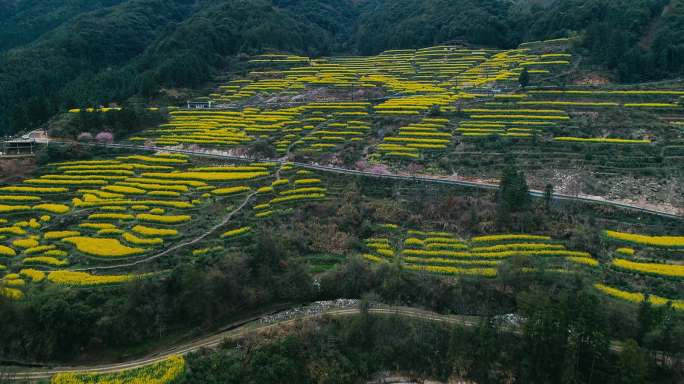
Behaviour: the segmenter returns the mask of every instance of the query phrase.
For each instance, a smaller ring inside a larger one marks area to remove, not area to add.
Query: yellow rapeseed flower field
[[[134,248],[128,247],[120,243],[120,241],[116,239],[87,237],[83,236],[64,238],[62,241],[72,244],[81,252],[88,255],[103,257],[125,257],[140,254],[146,252],[147,250],[143,248]]]
[[[606,230],[604,233],[608,238],[630,243],[649,246],[664,247],[670,247],[675,248],[684,247],[684,236],[655,236],[643,235],[628,233]]]
[[[610,296],[635,303],[641,303],[646,299],[646,295],[636,292],[631,292],[625,291],[602,284],[598,283],[593,286],[600,291]],[[654,305],[664,305],[669,302],[672,303],[673,308],[677,310],[684,310],[684,300],[672,300],[654,295],[649,295],[648,298],[649,302]]]
[[[53,271],[48,274],[48,280],[54,283],[63,285],[86,286],[121,283],[133,280],[137,276],[131,275],[93,275],[85,272],[65,271]]]
[[[655,263],[647,263],[635,262],[623,259],[613,259],[612,265],[619,268],[627,270],[641,272],[651,274],[674,277],[684,277],[684,265],[659,264]]]

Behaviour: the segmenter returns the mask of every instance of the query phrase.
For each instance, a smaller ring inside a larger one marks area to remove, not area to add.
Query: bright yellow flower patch
[[[80,232],[76,231],[49,231],[44,233],[43,238],[47,240],[60,239],[67,237],[72,237],[81,235],[80,234]]]
[[[92,214],[88,216],[89,221],[90,220],[131,220],[135,217],[134,216],[130,214],[107,213],[100,213],[96,214]]]
[[[600,143],[626,144],[648,144],[652,142],[649,140],[635,140],[629,139],[607,138],[589,138],[567,137],[553,137],[553,141],[570,142]]]
[[[612,265],[622,269],[658,275],[674,277],[684,277],[684,265],[659,264],[655,263],[643,263],[635,262],[623,259],[613,259]]]
[[[216,195],[220,195],[220,196],[236,194],[244,192],[247,192],[251,190],[249,187],[245,186],[236,186],[234,187],[222,188],[214,189],[211,193]]]
[[[49,187],[40,187],[18,186],[8,186],[0,188],[0,191],[7,192],[12,192],[35,193],[65,193],[69,191],[69,188]]]
[[[52,245],[40,245],[38,246],[25,249],[23,253],[26,255],[30,255],[47,251],[56,249],[56,246]]]
[[[72,237],[63,239],[62,241],[72,244],[81,252],[90,255],[104,257],[125,257],[140,254],[145,252],[148,250],[141,248],[132,248],[121,244],[119,240],[106,238],[97,238],[78,236],[80,237]]]
[[[38,241],[32,238],[29,238],[25,239],[21,239],[15,240],[11,243],[16,247],[23,248],[29,248],[36,247],[40,244],[39,243]]]
[[[684,236],[653,236],[633,234],[607,230],[604,234],[609,238],[632,243],[643,245],[662,247],[684,247]]]
[[[19,236],[27,234],[26,233],[26,231],[19,227],[14,226],[12,227],[0,227],[0,234],[10,234]]]
[[[313,200],[325,198],[325,194],[317,194],[300,194],[288,195],[281,197],[277,197],[269,201],[270,204],[275,204],[303,200]]]
[[[594,286],[600,291],[610,296],[635,303],[640,303],[644,301],[646,296],[641,293],[630,292],[607,286],[603,284],[595,284]],[[677,310],[684,310],[684,300],[672,300],[654,295],[649,295],[648,298],[649,302],[654,305],[664,305],[668,302],[672,302],[673,308]]]
[[[48,280],[54,283],[64,285],[83,286],[87,286],[122,283],[135,279],[138,276],[132,275],[93,275],[85,272],[65,271],[53,271],[48,274]]]
[[[251,227],[244,227],[236,229],[225,232],[220,236],[223,238],[227,238],[236,237],[247,233],[251,231]]]
[[[20,278],[9,279],[5,278],[0,282],[4,285],[8,287],[23,287],[26,285],[25,281]]]
[[[32,208],[30,206],[22,205],[4,205],[0,204],[0,213],[9,213],[25,211],[29,210]]]
[[[156,228],[145,226],[140,225],[136,225],[136,226],[132,228],[132,231],[141,235],[146,236],[174,236],[178,235],[178,231],[174,229]]]
[[[159,238],[140,238],[130,233],[126,232],[123,235],[124,240],[129,243],[137,245],[159,245],[163,244],[163,239]]]
[[[167,216],[148,214],[137,214],[136,219],[143,221],[158,223],[167,224],[176,224],[185,222],[189,221],[193,218],[188,215]]]
[[[44,280],[46,276],[46,274],[42,271],[34,269],[22,269],[19,273],[24,276],[28,277],[34,282],[40,282]]]
[[[519,240],[551,240],[551,237],[547,236],[534,235],[520,234],[505,234],[503,235],[494,235],[475,237],[471,239],[474,242],[494,242],[498,241]]]
[[[145,162],[155,163],[178,164],[182,164],[187,163],[187,160],[179,158],[165,157],[167,156],[159,157],[147,156],[137,155],[132,156],[122,157],[117,158],[120,160],[135,160]]]
[[[633,248],[623,247],[622,248],[618,248],[616,251],[619,253],[624,254],[622,255],[632,256],[635,254],[635,250]]]
[[[598,266],[599,264],[598,260],[592,258],[586,257],[567,257],[567,260],[577,263],[582,264],[588,265],[594,267]]]
[[[13,202],[22,201],[40,201],[41,199],[42,198],[36,196],[18,195],[0,195],[0,201],[9,201]]]
[[[21,261],[25,264],[43,264],[53,266],[63,266],[68,264],[68,262],[53,257],[47,256],[40,256],[34,257],[25,258]]]
[[[317,184],[321,183],[321,179],[311,178],[309,179],[299,179],[294,181],[295,184],[298,185],[304,185]]]
[[[78,225],[80,228],[97,229],[114,229],[118,228],[114,225],[109,223],[82,223]]]
[[[63,258],[69,255],[66,251],[65,251],[57,249],[52,249],[54,250],[49,250],[41,254],[43,255],[40,256],[46,256],[59,258]],[[24,261],[26,260],[25,258]]]
[[[218,182],[226,181],[249,180],[269,176],[269,172],[172,172],[168,173],[144,173],[143,176],[148,177],[164,179],[191,180],[209,181]]]
[[[0,255],[9,256],[16,256],[16,251],[13,249],[9,247],[2,245],[0,245]]]
[[[22,298],[24,294],[21,290],[14,288],[12,288],[0,287],[0,295],[1,295],[14,300],[18,300]]]
[[[483,247],[476,247],[472,248],[472,252],[496,252],[500,251],[521,250],[553,250],[551,249],[560,250],[565,249],[564,245],[558,244],[536,243],[514,243],[512,244],[503,244],[491,246]]]
[[[462,275],[472,275],[490,277],[495,277],[497,274],[497,270],[494,268],[469,268],[449,267],[445,266],[417,265],[407,265],[403,267],[411,270],[423,271],[435,273],[447,274]]]
[[[118,185],[109,185],[111,186],[106,186],[102,188],[104,190],[110,192],[118,193],[123,194],[144,194],[147,192],[143,189],[141,189],[133,187]]]

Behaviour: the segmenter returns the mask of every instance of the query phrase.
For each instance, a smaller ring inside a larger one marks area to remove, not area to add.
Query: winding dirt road
[[[317,319],[325,316],[332,317],[346,317],[360,314],[359,308],[353,307],[352,308],[334,309],[311,315],[302,316],[268,324],[261,323],[257,320],[249,321],[231,329],[171,347],[161,352],[154,353],[139,359],[123,362],[92,366],[70,366],[50,368],[37,368],[13,372],[11,379],[16,380],[35,381],[48,379],[56,374],[67,372],[100,373],[109,373],[129,370],[146,366],[166,359],[174,355],[184,355],[205,348],[215,348],[224,341],[239,338],[249,334],[265,332],[282,327],[286,327],[300,321]],[[477,318],[449,315],[443,315],[413,308],[401,307],[381,308],[370,308],[369,313],[375,314],[394,315],[403,317],[455,324],[466,326],[473,326],[477,324]]]
[[[301,321],[314,320],[326,317],[344,317],[357,315],[361,313],[360,308],[355,307],[327,309],[316,313],[296,316],[277,321],[266,323],[260,321],[265,317],[257,317],[234,324],[224,331],[201,337],[191,341],[179,344],[134,360],[116,363],[90,366],[72,366],[41,368],[13,371],[10,380],[34,382],[51,378],[55,374],[67,372],[96,373],[100,374],[118,372],[139,368],[164,360],[175,355],[183,355],[206,348],[213,349],[225,341],[234,340],[251,334],[262,333],[287,327]],[[445,315],[425,310],[408,307],[399,307],[379,306],[369,308],[368,313],[378,315],[400,316],[404,318],[417,319],[458,325],[468,327],[476,326],[481,318],[473,316]],[[624,345],[619,341],[613,340],[610,344],[611,351],[620,352]],[[510,325],[503,325],[502,330],[516,333],[520,332],[516,326]]]

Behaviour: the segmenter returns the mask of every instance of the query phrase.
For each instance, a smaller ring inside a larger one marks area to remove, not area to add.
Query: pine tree
[[[511,165],[504,170],[501,180],[497,198],[498,208],[502,208],[510,212],[520,212],[526,210],[531,202],[531,198],[529,194],[529,190],[524,173],[516,169],[515,166]]]
[[[531,198],[529,194],[529,189],[524,174],[511,165],[504,170],[497,195],[496,225],[501,230],[506,230],[511,228],[515,222],[519,222],[520,216],[514,214],[526,211],[531,203]]]
[[[545,208],[547,212],[548,211],[550,210],[550,205],[553,197],[553,193],[554,189],[553,185],[549,183],[545,186],[544,195]]]
[[[525,88],[529,85],[530,79],[530,75],[528,70],[526,66],[520,74],[519,79],[520,87]]]
[[[647,333],[651,331],[654,325],[655,321],[655,315],[650,301],[646,298],[640,305],[637,315],[638,326],[636,342],[642,344]]]

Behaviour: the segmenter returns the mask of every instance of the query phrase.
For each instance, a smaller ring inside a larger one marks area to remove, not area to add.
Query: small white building
[[[209,100],[207,101],[187,101],[187,109],[211,109],[213,104],[213,101]]]

